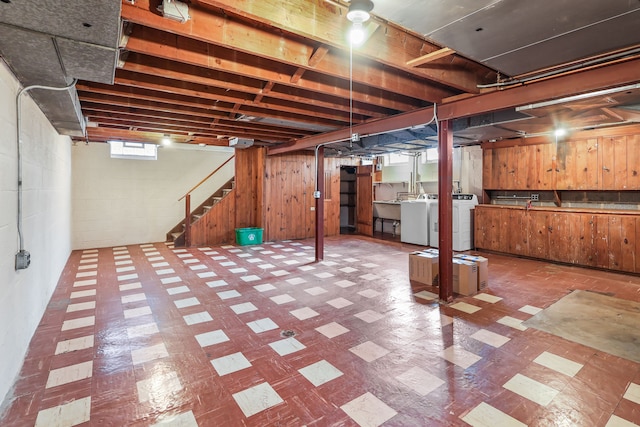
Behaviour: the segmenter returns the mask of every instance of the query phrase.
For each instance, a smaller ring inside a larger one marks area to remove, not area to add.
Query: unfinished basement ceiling
[[[67,86],[75,79],[112,84],[114,76],[120,30],[120,1],[92,0],[72,3],[62,0],[24,1],[4,0],[0,4],[0,54],[16,75],[23,86],[40,85],[59,87]],[[36,89],[30,93],[57,130],[61,133],[81,137],[84,133],[84,120],[75,88],[63,93]]]
[[[638,28],[640,24],[640,2],[635,0],[548,0],[524,2],[517,0],[460,0],[453,5],[449,2],[437,0],[376,0],[374,13],[422,35],[440,45],[448,47],[507,76],[517,76],[639,44]]]
[[[351,54],[346,36],[351,24],[345,17],[349,2],[342,0],[284,0],[275,7],[273,2],[225,0],[190,0],[183,4],[158,0],[88,1],[72,9],[63,1],[44,1],[36,8],[14,0],[0,5],[4,44],[0,40],[0,52],[22,80],[20,69],[51,70],[51,75],[34,75],[30,77],[61,85],[78,76],[77,92],[89,139],[98,142],[112,139],[158,143],[167,135],[177,142],[226,146],[234,136],[253,140],[255,145],[272,147],[290,145],[313,136],[376,121],[439,104],[503,89],[481,87],[533,75],[559,65],[581,66],[581,61],[612,52],[617,53],[616,61],[632,60],[640,55],[639,2],[626,0],[596,1],[542,0],[528,4],[511,0],[462,0],[454,6],[435,0],[374,0],[373,18],[364,26],[369,38]],[[561,103],[535,111],[497,111],[454,121],[454,143],[461,145],[547,132],[555,126],[560,113],[578,127],[600,121],[609,125],[637,122],[640,96],[635,89],[628,96],[610,95],[615,105]],[[435,126],[422,123],[415,127],[338,144],[335,151],[372,155],[393,151],[418,150],[437,145]],[[44,53],[32,56],[28,45],[16,46],[26,33],[35,34],[28,41]],[[65,108],[50,108],[50,117]],[[117,52],[119,62],[114,74],[113,65]],[[93,29],[103,37],[93,39]]]

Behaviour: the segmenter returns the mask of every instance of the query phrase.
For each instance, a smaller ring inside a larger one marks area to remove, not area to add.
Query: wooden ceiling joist
[[[95,83],[87,84],[81,83],[76,86],[83,93],[88,93],[96,96],[113,97],[123,103],[134,103],[138,100],[144,100],[157,103],[177,106],[182,109],[186,107],[206,110],[226,114],[232,110],[234,104],[223,102],[217,102],[192,96],[156,91],[144,88],[118,85],[112,86]],[[243,108],[244,113],[256,117],[271,117],[278,120],[303,123],[309,126],[330,127],[335,125],[335,121],[313,116],[269,110],[246,104]]]
[[[251,71],[251,64],[259,64],[260,60],[250,58],[254,57],[293,67],[292,75],[296,68],[308,68],[308,61],[314,50],[312,43],[303,43],[300,38],[288,38],[280,33],[269,32],[264,28],[215,14],[213,10],[206,11],[196,7],[191,8],[189,26],[168,20],[150,11],[149,0],[139,0],[133,5],[122,3],[122,16],[124,20],[165,32],[162,38],[150,39],[169,55],[173,53],[174,59],[178,59],[178,51],[177,43],[169,41],[172,34],[189,40],[189,49],[179,49],[191,53],[193,57],[205,57],[210,65],[218,64],[239,73]],[[366,58],[357,58],[353,68],[353,81],[383,90],[416,98],[430,102],[437,101],[460,92],[476,90],[477,78],[472,83],[466,82],[464,90],[447,84],[442,77],[452,74],[454,78],[458,73],[473,74],[462,67],[450,67],[447,71],[438,70],[432,73],[438,77],[440,87],[422,84],[404,70],[412,70],[403,65],[404,71],[372,66]],[[321,61],[313,68],[322,74],[349,81],[349,54],[334,53],[330,49],[325,56],[325,60]],[[136,50],[135,41],[136,29],[130,36],[126,46],[126,50]],[[226,57],[224,50],[219,58],[209,44],[214,44],[227,50]],[[249,54],[248,60],[237,61],[233,58],[243,54]],[[260,69],[254,69],[251,75],[259,77]],[[277,81],[281,78],[263,78]],[[228,56],[231,60],[225,61]]]
[[[449,48],[442,48],[435,51],[429,53],[422,56],[406,62],[406,65],[410,67],[416,67],[436,60],[450,55],[455,54],[455,51]]]
[[[355,79],[354,90],[349,92],[349,81],[348,58],[340,58],[341,62],[345,62],[344,76],[328,76],[317,71],[310,70],[294,84],[286,77],[295,74],[296,70],[305,68],[290,66],[286,64],[270,64],[260,58],[218,47],[202,42],[171,34],[167,35],[160,30],[137,26],[130,37],[126,47],[128,51],[174,62],[223,72],[225,76],[233,75],[266,82],[273,82],[285,86],[306,90],[314,96],[331,95],[347,100],[351,97],[356,101],[367,102],[373,105],[383,104],[388,108],[400,111],[405,111],[416,107],[422,99],[419,95],[421,90],[419,82],[408,80],[406,76],[399,77],[403,80],[397,82],[389,75],[377,76],[376,70],[368,70],[366,74],[359,70],[354,70],[355,75],[361,74],[363,79],[367,80],[365,87]],[[385,89],[372,88],[367,81],[379,82],[382,86],[387,81],[390,85]],[[436,89],[432,95],[440,98],[449,96],[454,93]],[[133,56],[128,62],[135,60]]]
[[[199,0],[199,3],[230,11],[245,18],[269,25],[274,22],[281,23],[280,28],[290,33],[302,35],[311,40],[342,49],[348,49],[347,34],[351,24],[346,18],[346,8],[332,3],[301,0],[291,0],[279,3],[277,8],[270,1],[234,0]],[[478,64],[462,58],[457,58],[454,65],[446,65],[445,73],[440,69],[421,69],[406,66],[406,62],[420,55],[420,50],[426,41],[408,32],[401,31],[394,26],[379,23],[386,26],[385,31],[377,31],[366,44],[358,49],[357,55],[371,59],[397,69],[404,70],[414,75],[429,79],[438,84],[451,87],[463,92],[478,93],[477,85],[488,81],[481,81],[478,77],[482,68],[486,71],[487,78],[492,78],[493,72]]]
[[[587,93],[603,89],[637,83],[638,76],[637,71],[640,67],[640,57],[600,68],[591,69],[536,82],[446,103],[438,107],[437,116],[440,121],[472,116],[472,115],[525,105],[552,99],[557,99],[582,93]],[[428,123],[434,116],[433,106],[417,110],[335,131],[304,138],[294,142],[269,148],[269,154],[280,154],[315,147],[316,145],[332,141],[348,140],[352,132],[362,135],[383,133]]]

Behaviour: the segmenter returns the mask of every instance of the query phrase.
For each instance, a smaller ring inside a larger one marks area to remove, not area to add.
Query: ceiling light
[[[370,17],[369,12],[374,8],[373,2],[369,0],[352,0],[350,4],[349,9],[347,15],[347,19],[355,24],[357,23],[361,24],[367,21]]]
[[[162,144],[165,146],[171,145],[172,142],[169,135],[164,135],[163,139],[162,140]]]
[[[365,40],[366,35],[363,27],[361,23],[354,23],[349,33],[349,37],[350,43],[354,46],[358,46],[362,45]]]
[[[559,128],[554,131],[554,134],[557,139],[558,138],[565,136],[567,132],[566,131],[564,128]]]

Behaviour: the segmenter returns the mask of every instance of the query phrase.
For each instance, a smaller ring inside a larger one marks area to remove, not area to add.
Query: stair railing
[[[236,157],[233,155],[219,166],[212,172],[204,178],[180,198],[177,200],[180,201],[185,198],[185,246],[190,248],[191,244],[191,193],[219,171],[223,167],[233,159]]]

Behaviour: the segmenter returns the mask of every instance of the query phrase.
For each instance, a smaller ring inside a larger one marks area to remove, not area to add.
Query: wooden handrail
[[[177,200],[180,201],[196,189],[222,168],[224,166],[233,159],[235,158],[235,155],[233,155],[217,168],[203,179],[180,198]]]

